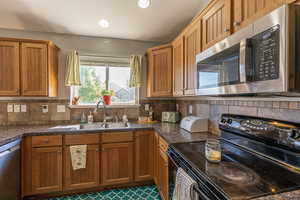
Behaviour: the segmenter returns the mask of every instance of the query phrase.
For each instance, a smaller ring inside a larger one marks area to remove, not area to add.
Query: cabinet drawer
[[[168,149],[168,144],[161,136],[159,139],[159,148],[164,152],[166,152]]]
[[[72,145],[89,144],[98,144],[99,142],[99,135],[97,134],[81,134],[79,135],[66,135],[65,138],[65,144],[68,145]]]
[[[62,136],[60,135],[56,135],[52,136],[33,136],[32,139],[32,147],[39,147],[56,146],[61,146],[62,144]]]
[[[112,133],[103,133],[101,137],[102,137],[102,143],[107,143],[122,142],[133,141],[133,132],[114,132]]]

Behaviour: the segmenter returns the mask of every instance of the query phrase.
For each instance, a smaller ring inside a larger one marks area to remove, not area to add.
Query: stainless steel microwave
[[[299,6],[284,5],[265,16],[259,19],[254,23],[244,28],[206,50],[196,56],[197,68],[197,80],[198,86],[197,91],[197,95],[227,95],[250,94],[256,94],[261,93],[265,94],[276,93],[281,94],[296,93],[300,91],[300,50],[300,10]]]

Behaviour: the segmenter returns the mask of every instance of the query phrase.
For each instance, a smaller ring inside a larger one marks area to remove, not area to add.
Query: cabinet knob
[[[227,28],[226,29],[225,27],[224,32],[229,32],[231,30]]]
[[[237,21],[232,24],[235,26],[240,26],[242,24],[238,21]]]

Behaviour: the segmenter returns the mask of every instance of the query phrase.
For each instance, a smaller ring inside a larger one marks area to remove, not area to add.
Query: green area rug
[[[142,187],[135,187],[123,189],[117,189],[105,191],[94,193],[90,193],[78,195],[64,197],[56,198],[52,198],[48,200],[160,200],[159,192],[158,191],[156,187],[157,186],[144,186]]]

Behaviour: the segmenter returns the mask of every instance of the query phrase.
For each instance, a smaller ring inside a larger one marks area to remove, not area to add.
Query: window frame
[[[130,68],[129,64],[126,66],[123,64],[119,66],[117,65],[110,65],[110,63],[103,63],[98,65],[94,64],[92,65],[85,64],[81,64],[80,67],[85,66],[104,67],[105,67],[106,80],[105,81],[105,89],[108,90],[109,88],[109,82],[110,78],[109,74],[109,69],[115,67],[119,67]],[[135,99],[134,103],[113,103],[113,101],[111,105],[108,106],[113,107],[132,107],[139,106],[139,94],[140,90],[139,87],[135,87]],[[92,107],[96,106],[97,101],[93,104],[84,104],[72,105],[72,100],[75,95],[76,91],[75,91],[78,86],[71,86],[70,89],[70,106],[73,107]]]

